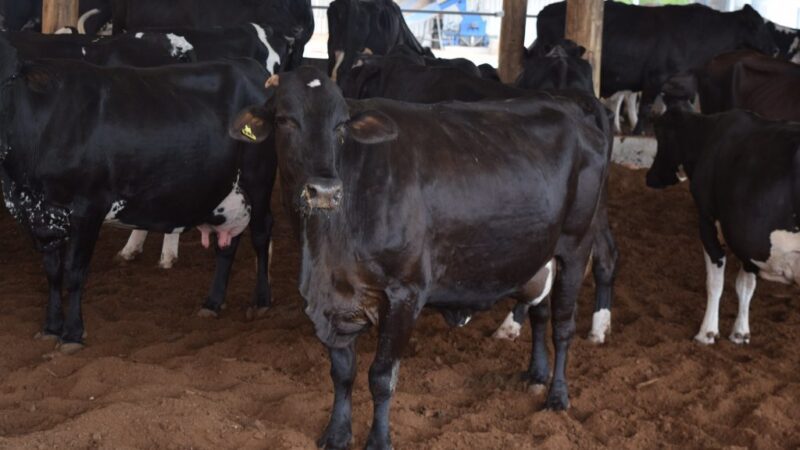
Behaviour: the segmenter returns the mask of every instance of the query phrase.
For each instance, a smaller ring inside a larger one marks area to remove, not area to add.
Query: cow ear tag
[[[253,132],[249,124],[246,124],[241,130],[241,134],[246,137],[253,141],[257,141],[257,138]]]

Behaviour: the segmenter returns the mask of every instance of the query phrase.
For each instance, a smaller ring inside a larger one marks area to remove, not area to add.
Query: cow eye
[[[277,116],[275,120],[276,120],[276,124],[280,127],[284,128],[286,127],[295,128],[299,128],[299,126],[297,122],[293,119],[289,117],[285,116]]]

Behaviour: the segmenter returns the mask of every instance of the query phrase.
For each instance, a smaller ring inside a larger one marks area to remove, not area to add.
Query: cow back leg
[[[594,343],[601,344],[605,342],[606,337],[611,331],[611,312],[613,297],[613,287],[616,274],[618,255],[618,250],[608,222],[607,207],[607,192],[604,191],[598,210],[596,218],[594,242],[592,256],[592,268],[595,285],[595,306],[592,321],[592,328],[589,335],[589,340]]]
[[[197,315],[203,317],[216,317],[223,307],[231,270],[239,243],[241,239],[241,235],[232,238],[230,245],[221,249],[214,239],[216,262],[215,272],[209,295]]]
[[[700,235],[704,250],[706,273],[707,304],[703,321],[699,331],[695,337],[696,341],[705,344],[713,344],[719,336],[719,307],[724,285],[725,259],[725,254],[717,236],[717,227],[711,220],[700,219]]]
[[[735,283],[736,291],[738,297],[739,305],[737,317],[732,331],[729,339],[736,344],[750,344],[749,313],[750,302],[754,293],[756,286],[756,274],[749,272],[743,267],[740,270]]]
[[[514,340],[519,337],[521,330],[522,324],[530,306],[524,302],[518,302],[512,311],[508,313],[502,324],[495,331],[492,336],[493,338],[497,339]]]
[[[43,257],[43,263],[49,286],[49,294],[45,322],[43,330],[35,336],[38,338],[45,339],[58,339],[62,336],[64,322],[62,306],[63,261],[63,248],[59,248],[46,252]]]
[[[539,304],[531,307],[528,312],[532,333],[532,344],[530,362],[527,372],[523,372],[523,380],[527,382],[536,392],[544,391],[546,385],[550,378],[550,373],[549,354],[546,340],[547,328],[550,318],[550,310],[551,306],[549,298],[547,298]]]
[[[356,363],[355,340],[346,347],[342,348],[329,348],[329,354],[331,365],[330,373],[334,388],[334,402],[329,422],[322,436],[317,443],[319,448],[339,450],[348,448],[352,439],[352,389],[356,374]]]
[[[133,230],[126,244],[118,254],[118,257],[126,261],[131,261],[135,259],[137,255],[142,253],[144,243],[148,233],[146,230]]]
[[[162,250],[159,263],[159,267],[163,269],[169,269],[173,267],[178,258],[180,235],[180,233],[173,233],[165,234],[163,239]]]
[[[419,312],[418,299],[416,294],[404,286],[397,285],[386,288],[386,299],[379,307],[379,338],[375,358],[369,370],[369,385],[373,400],[373,420],[366,447],[368,449],[391,449],[389,418],[391,399],[398,380],[400,357],[410,337],[413,326]]]
[[[64,267],[64,275],[69,304],[65,315],[65,319],[60,350],[66,353],[70,353],[82,348],[85,332],[82,315],[82,295],[91,259],[103,220],[103,215],[98,215],[72,219],[70,238],[65,254]]]
[[[645,128],[648,124],[650,119],[654,102],[660,91],[662,83],[658,80],[651,80],[643,88],[640,101],[638,115],[638,120],[632,134],[643,134]]]

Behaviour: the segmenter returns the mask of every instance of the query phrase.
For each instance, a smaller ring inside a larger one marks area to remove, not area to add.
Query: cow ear
[[[251,106],[241,111],[236,117],[229,128],[229,134],[232,139],[250,143],[258,143],[262,142],[268,137],[272,130],[272,126],[269,117],[269,112],[264,108],[260,106]]]
[[[356,141],[365,144],[378,144],[396,139],[398,135],[398,131],[396,123],[392,119],[382,112],[374,110],[371,110],[358,113],[347,122],[347,128],[350,136]]]

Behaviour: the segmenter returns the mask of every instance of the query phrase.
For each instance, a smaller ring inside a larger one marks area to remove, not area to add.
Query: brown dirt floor
[[[528,361],[530,334],[528,325],[515,343],[488,337],[508,312],[510,300],[475,318],[468,327],[450,330],[435,312],[422,313],[408,357],[404,359],[392,408],[393,437],[396,448],[456,449],[523,448],[797,448],[800,444],[800,315],[796,288],[759,281],[751,312],[752,345],[740,347],[725,339],[708,348],[692,342],[704,312],[704,268],[693,206],[685,186],[658,192],[644,187],[644,172],[613,167],[609,210],[621,253],[611,340],[604,346],[594,346],[585,339],[591,323],[592,281],[586,281],[578,314],[578,335],[572,345],[568,372],[572,406],[565,414],[542,411],[543,396],[527,392],[517,377]],[[332,398],[327,356],[302,311],[296,284],[298,254],[282,212],[278,214],[272,275],[275,306],[263,318],[247,322],[244,312],[254,285],[254,255],[248,244],[242,246],[232,279],[227,310],[216,320],[194,316],[208,288],[213,267],[212,253],[201,248],[197,231],[184,235],[177,267],[167,272],[156,267],[161,237],[151,236],[139,261],[122,265],[112,259],[128,237],[124,230],[104,229],[93,262],[84,305],[89,347],[75,355],[44,359],[54,343],[32,340],[44,316],[46,285],[39,257],[4,210],[0,221],[0,448],[174,448],[225,449],[258,448],[281,449],[311,448],[326,423]],[[354,393],[354,448],[363,447],[372,414],[366,374],[376,343],[374,331],[359,340],[359,373]],[[733,283],[738,266],[730,260],[720,322],[723,337],[729,334],[737,312]]]

